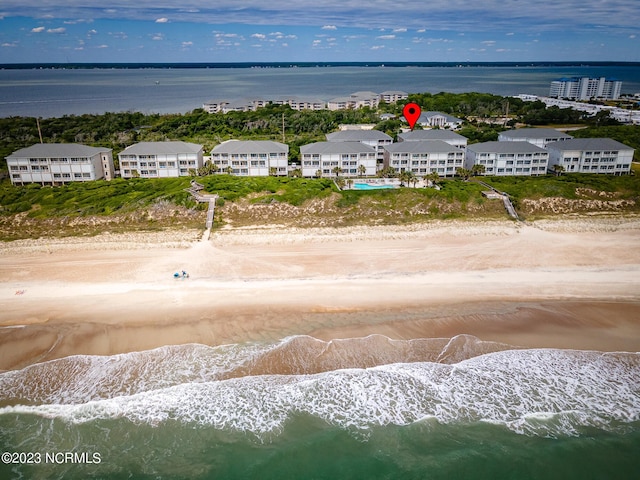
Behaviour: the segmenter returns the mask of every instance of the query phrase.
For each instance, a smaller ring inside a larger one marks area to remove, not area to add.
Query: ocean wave
[[[274,344],[247,343],[213,347],[197,344],[167,346],[147,351],[108,356],[77,355],[33,365],[23,369],[0,374],[0,405],[25,404],[75,404],[157,390],[187,383],[201,383],[240,377],[275,374],[294,375],[311,374],[349,368],[364,368],[393,363],[427,362],[452,363],[486,353],[514,348],[504,344],[482,341],[473,336],[463,335],[448,339],[393,340],[380,334],[369,337],[323,341],[307,336],[292,336]]]
[[[391,425],[408,425],[430,419],[441,424],[451,424],[487,422],[501,425],[516,433],[540,436],[576,436],[585,428],[613,430],[640,420],[640,355],[632,353],[614,353],[545,349],[496,351],[449,364],[427,361],[385,364],[368,368],[349,368],[310,374],[264,374],[181,384],[126,396],[89,401],[81,404],[17,405],[0,408],[0,415],[32,414],[76,424],[109,419],[126,419],[134,423],[158,425],[171,421],[223,430],[249,432],[258,436],[279,434],[295,416],[307,415],[343,429],[365,432],[373,427]]]

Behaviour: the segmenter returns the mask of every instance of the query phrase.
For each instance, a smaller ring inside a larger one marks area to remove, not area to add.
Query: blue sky
[[[474,2],[467,0],[367,0],[189,0],[178,2],[163,0],[121,0],[100,2],[100,7],[86,0],[3,0],[0,6],[0,63],[57,62],[220,62],[371,61],[596,61],[640,61],[640,0],[485,0]]]

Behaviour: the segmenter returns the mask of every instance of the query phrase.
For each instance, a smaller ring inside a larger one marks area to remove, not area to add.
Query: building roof
[[[374,153],[377,151],[372,147],[359,142],[351,141],[353,142],[318,142],[301,146],[299,151],[303,154],[341,154],[364,153]]]
[[[507,142],[491,141],[489,142],[478,143],[467,146],[467,149],[477,153],[533,153],[546,152],[546,150],[531,143],[527,142]]]
[[[273,141],[250,141],[230,140],[222,143],[214,147],[211,153],[225,153],[229,154],[238,153],[242,154],[261,153],[288,153],[289,149],[288,145]]]
[[[150,154],[168,154],[191,153],[197,153],[203,149],[202,145],[179,141],[167,141],[165,142],[140,142],[129,146],[119,153],[122,154],[146,155]]]
[[[333,142],[358,141],[358,142],[365,141],[373,141],[384,140],[391,141],[392,137],[383,132],[376,130],[344,130],[331,133],[326,135],[327,140]]]
[[[15,151],[6,158],[56,158],[79,157],[87,157],[95,155],[102,152],[111,152],[113,149],[102,147],[93,147],[80,144],[68,143],[41,143]]]
[[[353,101],[354,99],[350,97],[340,96],[342,97],[337,97],[329,100],[328,102],[331,103],[348,103]]]
[[[465,141],[469,140],[465,137],[449,130],[439,129],[433,130],[415,130],[399,134],[398,137],[404,141],[412,141],[435,140],[460,140]]]
[[[408,93],[403,91],[399,91],[389,90],[390,91],[385,91],[380,94],[381,96],[386,95],[409,96],[408,95]]]
[[[499,135],[504,137],[518,139],[534,138],[535,139],[558,138],[573,138],[572,136],[554,129],[548,128],[522,128],[501,132]]]
[[[383,146],[385,150],[391,153],[460,153],[463,151],[442,140],[428,140],[424,141],[413,141],[395,143]]]
[[[560,142],[552,142],[547,144],[547,148],[561,151],[572,150],[598,151],[609,150],[634,150],[633,148],[615,140],[608,138],[582,138],[578,139],[573,139]]]
[[[351,94],[350,93],[350,97],[358,99],[365,99],[378,98],[380,94],[370,91],[358,91]]]

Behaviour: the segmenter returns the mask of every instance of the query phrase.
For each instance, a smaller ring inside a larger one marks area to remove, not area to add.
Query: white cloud
[[[401,33],[407,32],[407,28],[397,28],[392,30],[394,31],[392,32]]]
[[[391,35],[391,34],[389,35],[384,35],[376,37],[376,39],[383,40],[392,40],[396,38],[396,35]]]
[[[262,40],[266,39],[266,35],[261,33],[255,33],[251,35],[251,38],[255,38],[261,40]]]
[[[193,42],[191,41],[183,41],[185,42],[181,42],[183,43],[181,44],[183,48],[185,48],[189,47],[193,45]]]
[[[370,48],[372,50],[378,50],[383,49],[386,47],[383,45],[375,45]]]
[[[47,33],[59,34],[62,34],[66,32],[66,28],[62,27],[60,27],[58,28],[49,29],[48,28]]]
[[[102,49],[109,48],[109,46],[105,44],[102,44],[98,46],[95,48]]]
[[[1,47],[5,47],[9,48],[16,47],[18,46],[18,42],[6,42],[1,44]]]
[[[496,41],[492,40],[486,40],[488,41],[484,41],[480,42],[484,45],[489,46],[494,46],[496,43]]]
[[[87,32],[90,35],[94,35],[98,33],[97,30],[93,29]]]
[[[154,41],[160,41],[164,40],[164,34],[160,33],[156,33],[151,36],[151,39]]]
[[[633,34],[629,36],[630,39],[634,39],[637,37],[635,36],[637,35]]]
[[[34,33],[40,33],[44,31],[45,31],[45,27],[41,26],[40,27],[36,27],[31,29],[31,32]]]
[[[155,23],[168,23],[169,21],[169,19],[165,17],[163,17],[155,20]]]
[[[321,28],[324,30],[337,30],[337,27],[334,25],[325,25]]]

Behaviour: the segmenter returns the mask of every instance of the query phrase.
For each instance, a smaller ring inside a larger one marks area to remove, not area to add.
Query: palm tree
[[[322,178],[322,170],[318,169],[315,173],[316,178]]]
[[[353,185],[354,181],[351,179],[347,179],[346,183],[347,183],[348,188],[351,189]]]
[[[417,182],[417,178],[413,171],[409,170],[405,171],[405,179],[408,185],[411,183],[413,183],[415,188],[415,183]]]
[[[456,175],[460,176],[464,181],[467,181],[471,175],[471,170],[466,169],[464,168],[460,168],[460,167],[456,169]]]
[[[228,175],[232,175],[233,173],[233,168],[230,166],[228,166],[225,170]]]
[[[400,180],[400,186],[406,186],[404,185],[405,181],[408,185],[415,177],[415,175],[412,171],[408,170],[404,170],[397,176]]]
[[[478,164],[476,164],[472,166],[471,170],[471,174],[474,176],[480,175],[485,173],[486,172],[486,168],[484,165]]]
[[[554,165],[553,166],[553,170],[556,175],[556,176],[560,176],[565,170],[565,169],[562,165],[556,164]]]
[[[277,176],[277,168],[275,167],[270,167],[269,170],[269,175],[272,176]]]
[[[343,169],[341,167],[337,166],[333,168],[332,171],[335,175],[337,177],[339,177],[340,174],[343,173]]]
[[[366,168],[364,165],[360,164],[357,169],[359,176],[363,177],[364,176],[366,172]]]
[[[437,186],[438,182],[440,181],[440,177],[438,173],[435,171],[433,171],[424,177],[424,180],[431,183],[433,187]]]

